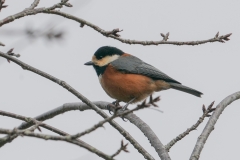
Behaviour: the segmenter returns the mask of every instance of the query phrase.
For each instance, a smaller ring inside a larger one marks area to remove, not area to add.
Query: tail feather
[[[198,91],[183,85],[175,83],[169,83],[171,86],[171,88],[181,91],[194,95],[198,97],[201,97],[202,94],[204,94]]]

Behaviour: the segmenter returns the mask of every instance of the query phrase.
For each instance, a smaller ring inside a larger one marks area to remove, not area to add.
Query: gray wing
[[[128,73],[145,75],[146,76],[152,78],[152,79],[163,80],[167,82],[172,82],[182,84],[177,81],[173,79],[156,68],[144,62],[138,58],[133,56],[129,56],[125,57],[123,56],[112,62],[111,63],[112,66],[118,70],[121,71]]]

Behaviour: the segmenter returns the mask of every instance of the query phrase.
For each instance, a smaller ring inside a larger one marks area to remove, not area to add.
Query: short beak
[[[93,65],[95,64],[91,61],[88,62],[83,65]]]

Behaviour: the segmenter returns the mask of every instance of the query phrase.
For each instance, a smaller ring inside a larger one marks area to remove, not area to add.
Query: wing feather
[[[125,73],[139,74],[144,75],[156,80],[163,80],[167,82],[171,82],[180,84],[182,84],[162,72],[156,68],[144,62],[138,58],[134,56],[127,56],[125,57],[123,56],[112,62],[111,61],[111,65],[115,68],[120,71],[127,72]]]

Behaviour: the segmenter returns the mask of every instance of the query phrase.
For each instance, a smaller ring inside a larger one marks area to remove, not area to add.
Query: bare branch
[[[231,34],[221,35],[223,36],[218,37],[218,36],[207,40],[193,41],[187,41],[183,42],[177,41],[167,41],[168,37],[169,37],[169,33],[165,34],[167,35],[162,34],[160,35],[164,36],[162,41],[142,41],[126,39],[120,38],[120,35],[118,33],[123,30],[115,29],[111,30],[113,31],[106,31],[95,25],[85,20],[66,13],[54,10],[54,9],[59,8],[61,8],[63,5],[69,7],[70,5],[66,4],[67,0],[65,0],[60,3],[56,4],[51,7],[47,8],[41,8],[31,9],[25,10],[21,12],[11,16],[9,16],[4,19],[0,21],[0,26],[11,22],[17,19],[30,15],[34,15],[40,13],[53,14],[58,15],[77,22],[80,23],[80,27],[82,27],[86,25],[107,37],[109,37],[119,41],[123,43],[130,44],[151,45],[169,44],[176,45],[196,45],[203,44],[211,42],[222,42],[228,41]]]
[[[0,109],[0,115],[9,117],[21,120],[26,122],[30,122],[34,124],[38,123],[42,123],[33,118],[23,116],[8,112],[2,111]]]
[[[150,143],[154,148],[157,153],[158,153],[159,157],[163,160],[170,160],[170,157],[164,146],[153,131],[152,130],[147,124],[134,114],[129,114],[124,117],[127,119],[142,131],[143,133],[148,139]]]
[[[39,75],[48,79],[58,84],[73,94],[77,97],[83,102],[93,109],[93,110],[104,118],[108,118],[108,115],[100,109],[94,104],[76,90],[70,86],[70,85],[63,81],[55,77],[50,75],[31,66],[19,60],[1,52],[0,51],[0,56],[10,60],[15,63],[22,67],[23,69],[28,70]],[[150,160],[154,159],[136,140],[126,131],[118,124],[116,122],[112,121],[108,122],[123,135],[144,157],[145,158]],[[1,147],[1,142],[0,145]]]
[[[6,116],[17,119],[24,121],[28,123],[36,124],[33,128],[29,129],[29,131],[33,131],[39,126],[40,126],[48,130],[63,136],[69,136],[71,135],[67,133],[60,130],[56,128],[41,122],[37,121],[36,119],[19,115],[16,114],[3,111],[0,110],[0,115],[5,116]],[[101,157],[105,159],[109,159],[110,157],[110,156],[106,154],[91,146],[83,141],[76,139],[71,141],[78,141],[75,143],[81,144],[80,148],[81,147],[84,148],[95,154],[96,154]],[[18,134],[12,134],[0,139],[0,143],[3,142],[11,141],[19,136]],[[20,129],[19,126],[18,129]]]
[[[35,133],[28,130],[21,130],[14,128],[16,129],[11,130],[5,129],[0,129],[0,133],[4,134],[13,135],[17,135],[17,136],[21,135],[38,138],[46,140],[63,141],[77,145],[81,147],[83,147],[83,146],[79,141],[73,140],[66,136],[65,137],[59,136],[50,135],[44,134]],[[101,157],[107,160],[112,160],[114,159],[110,156],[104,156],[106,157]]]
[[[204,105],[203,106],[203,114],[195,124],[186,130],[186,131],[182,133],[172,140],[166,145],[165,144],[165,148],[169,153],[170,148],[174,145],[179,141],[189,134],[191,131],[196,130],[197,127],[203,122],[205,118],[209,116],[211,112],[212,112],[216,109],[214,108],[212,108],[212,107],[214,103],[215,102],[212,102],[207,109],[206,109]]]
[[[221,114],[228,105],[229,105],[236,100],[240,99],[240,91],[235,93],[231,95],[230,95],[220,102],[217,106],[214,112],[210,118],[209,118],[208,122],[205,127],[203,131],[200,136],[199,136],[193,151],[191,155],[190,160],[198,160],[200,156],[202,150],[207,140],[207,139],[213,130],[216,123]]]
[[[161,150],[164,149],[163,145],[159,140],[158,138],[149,126],[133,113],[130,113],[123,118],[126,118],[127,119],[142,131],[143,130],[144,135],[148,138],[152,145],[155,149],[159,156],[162,156],[161,159],[164,159],[164,156],[168,155],[168,153],[164,151]],[[83,111],[91,109],[90,107],[83,103],[67,103],[63,105],[47,112],[35,117],[35,119],[43,121],[54,117],[60,114],[70,111],[74,110],[78,110]],[[102,109],[106,109],[106,106],[110,103],[108,102],[98,101],[100,102],[94,102],[95,105]],[[30,126],[33,124],[28,123],[24,123],[18,128],[25,128]],[[163,153],[165,154],[160,154]]]
[[[31,15],[35,15],[39,13],[43,13],[44,11],[48,11],[53,10],[57,8],[62,8],[62,6],[66,4],[68,0],[62,0],[61,2],[54,5],[48,8],[41,8],[31,9],[32,5],[34,6],[36,4],[34,0],[34,3],[30,6],[31,7],[24,10],[23,11],[13,15],[7,17],[0,21],[0,28],[3,24],[4,25],[13,21],[20,18]]]
[[[31,9],[25,10],[16,14],[9,16],[0,21],[0,26],[4,25],[5,24],[9,23],[15,20],[29,15],[33,15],[43,12],[43,10],[46,8],[39,8],[35,9]]]
[[[80,110],[80,111],[91,110],[91,108],[87,105],[83,103],[79,102],[75,103],[68,103],[64,104],[61,106],[44,113],[34,118],[39,121],[44,121],[52,118],[60,114],[62,114],[69,111]],[[102,109],[106,109],[106,106],[110,103],[108,102],[98,101],[100,102],[93,102],[95,105]],[[28,123],[22,123],[19,127],[18,129],[24,129],[29,127],[33,125],[34,124],[30,122]]]
[[[62,12],[54,10],[49,10],[51,11],[46,10],[48,11],[43,11],[43,13],[54,14],[59,15],[68,19],[70,19],[80,23],[81,25],[84,24],[92,28],[100,33],[105,36],[110,37],[117,40],[123,42],[121,43],[131,44],[150,45],[170,44],[175,45],[196,45],[203,44],[211,42],[224,42],[224,40],[229,40],[229,37],[231,36],[231,32],[230,34],[223,35],[217,38],[212,38],[207,40],[193,41],[187,41],[183,42],[177,41],[167,41],[169,34],[167,34],[163,41],[142,41],[119,38],[121,37],[114,35],[107,35],[105,34],[109,32],[107,31],[106,31],[95,25],[87,21],[69,14]],[[1,26],[1,22],[0,24]]]

